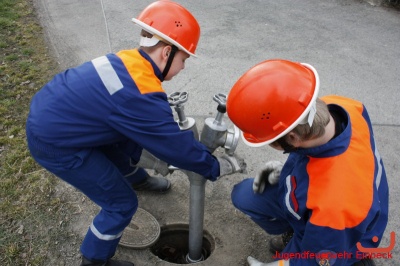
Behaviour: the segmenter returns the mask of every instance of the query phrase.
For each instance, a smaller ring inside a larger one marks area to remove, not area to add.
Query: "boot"
[[[272,254],[280,253],[282,252],[293,236],[293,230],[291,230],[289,231],[282,234],[283,235],[273,237],[270,241],[270,252],[274,253]]]
[[[107,261],[91,260],[88,259],[83,256],[82,257],[82,261],[80,265],[81,266],[134,266],[134,264],[130,262],[125,261],[121,261],[117,260],[109,259]]]
[[[133,184],[132,186],[134,190],[139,191],[148,191],[164,193],[168,191],[170,188],[171,184],[169,180],[165,178],[151,176],[147,174],[147,178],[142,182],[138,184]]]

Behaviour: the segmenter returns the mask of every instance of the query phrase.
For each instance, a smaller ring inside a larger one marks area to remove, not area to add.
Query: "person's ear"
[[[300,146],[302,142],[302,141],[299,135],[295,133],[292,131],[290,132],[286,135],[286,139],[288,143],[295,147],[300,147]]]
[[[169,56],[171,52],[172,48],[170,45],[166,45],[162,50],[162,55],[163,59],[168,59]]]

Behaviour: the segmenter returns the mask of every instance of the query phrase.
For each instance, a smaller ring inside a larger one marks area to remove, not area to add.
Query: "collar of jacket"
[[[158,67],[150,57],[150,56],[141,49],[138,49],[139,52],[144,58],[150,62],[154,70],[155,75],[158,77],[161,82],[165,81],[161,71]]]

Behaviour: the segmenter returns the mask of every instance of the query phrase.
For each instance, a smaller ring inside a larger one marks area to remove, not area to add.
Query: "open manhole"
[[[160,236],[158,240],[151,248],[151,252],[159,258],[165,261],[177,264],[188,264],[186,257],[189,251],[189,226],[184,224],[174,224],[161,227],[161,232]],[[214,250],[215,246],[214,240],[210,234],[206,231],[203,231],[202,254],[205,260],[209,257]]]

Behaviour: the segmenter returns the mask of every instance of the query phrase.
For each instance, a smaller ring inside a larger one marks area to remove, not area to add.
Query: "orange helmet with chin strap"
[[[137,18],[133,18],[132,21],[146,31],[154,35],[153,40],[147,40],[148,46],[152,46],[151,44],[155,45],[160,40],[176,46],[180,50],[184,51],[190,55],[195,57],[195,52],[200,36],[200,27],[197,21],[189,11],[180,5],[172,1],[164,0],[153,2],[141,12]]]
[[[319,77],[317,72],[311,65],[283,60],[275,59],[277,60],[267,60],[256,65],[246,72],[234,85],[228,95],[226,104],[228,116],[235,125],[241,129],[243,141],[249,146],[258,147],[269,144],[285,135],[298,125],[308,123],[311,127],[316,110],[316,101],[319,89]]]

